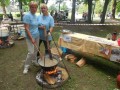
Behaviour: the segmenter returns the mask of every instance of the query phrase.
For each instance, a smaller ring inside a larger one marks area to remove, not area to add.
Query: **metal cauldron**
[[[2,41],[6,41],[8,39],[9,33],[9,32],[7,27],[0,27],[0,38]]]
[[[0,37],[4,37],[9,36],[9,32],[7,27],[1,27],[0,30]]]
[[[59,62],[59,58],[57,57],[53,57],[52,61],[49,57],[45,57],[45,59],[43,60],[39,59],[38,62],[41,67],[44,71],[50,71],[55,70]]]

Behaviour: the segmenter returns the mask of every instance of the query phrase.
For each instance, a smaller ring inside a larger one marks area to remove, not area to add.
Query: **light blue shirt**
[[[32,12],[28,12],[28,13],[24,15],[23,19],[23,23],[28,24],[29,24],[29,29],[31,34],[33,38],[35,38],[39,37],[38,24],[37,16],[36,15],[31,13]],[[27,32],[26,35],[28,38]]]
[[[42,25],[44,25],[45,26],[47,31],[49,31],[50,27],[54,27],[54,20],[52,16],[51,15],[45,16],[43,16],[42,14],[38,16],[38,22],[39,26]],[[45,36],[44,35],[44,30],[39,29],[40,37],[41,40],[46,40]],[[52,37],[50,36],[49,35],[48,40],[52,40]]]

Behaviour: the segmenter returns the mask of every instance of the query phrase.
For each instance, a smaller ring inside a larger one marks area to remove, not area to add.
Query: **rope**
[[[71,25],[75,25],[80,26],[78,25],[86,26],[90,26],[99,25],[103,25],[101,26],[106,25],[120,25],[120,23],[115,23],[103,24],[75,24],[63,23],[55,23],[55,25],[65,25],[63,26],[68,25],[68,26]]]

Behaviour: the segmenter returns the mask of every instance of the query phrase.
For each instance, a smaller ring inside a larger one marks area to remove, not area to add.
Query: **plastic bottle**
[[[117,39],[120,39],[120,32],[117,36]]]
[[[112,33],[112,39],[114,42],[117,38],[117,32],[113,32],[115,33]]]
[[[120,72],[117,76],[117,86],[120,90]]]
[[[108,34],[107,34],[106,38],[109,40],[113,39],[112,38],[112,34],[110,33]]]

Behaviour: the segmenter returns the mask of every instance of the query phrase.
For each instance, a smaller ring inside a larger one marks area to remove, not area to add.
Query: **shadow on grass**
[[[89,64],[93,66],[97,69],[103,72],[108,75],[115,77],[116,77],[118,73],[120,70],[120,64],[112,61],[110,61],[107,59],[97,56],[83,53],[78,53],[74,51],[71,51],[71,54],[73,54],[78,57],[79,61],[81,57],[82,58],[85,58],[87,64]]]

